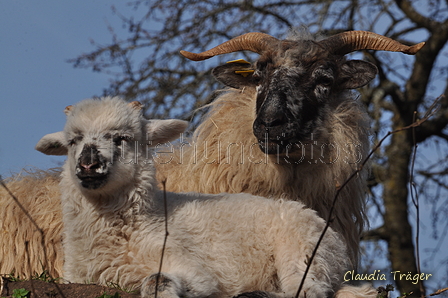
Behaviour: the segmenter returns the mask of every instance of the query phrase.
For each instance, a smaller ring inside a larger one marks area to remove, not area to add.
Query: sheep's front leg
[[[164,298],[176,298],[180,297],[183,291],[181,283],[176,277],[170,276],[162,273],[160,274],[152,274],[151,276],[144,278],[141,288],[141,297],[145,298],[148,297],[155,298],[153,297]]]

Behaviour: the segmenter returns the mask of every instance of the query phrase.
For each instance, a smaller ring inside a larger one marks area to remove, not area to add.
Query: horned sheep
[[[46,135],[41,141],[60,145],[48,150],[47,154],[57,154],[59,150],[67,150],[68,157],[63,169],[60,186],[64,228],[65,278],[72,282],[98,282],[103,285],[112,282],[124,287],[140,289],[142,297],[152,297],[157,292],[158,297],[232,297],[250,290],[250,297],[294,297],[310,256],[325,225],[325,220],[299,202],[269,199],[242,193],[210,195],[194,193],[165,193],[158,190],[153,163],[147,157],[149,144],[163,143],[176,138],[187,126],[184,120],[147,120],[142,117],[141,105],[135,101],[129,104],[117,98],[104,98],[100,100],[85,100],[66,109],[67,121],[63,132]],[[353,286],[341,287],[341,278],[349,263],[345,245],[336,232],[328,229],[312,263],[300,297],[327,297],[340,289],[340,297],[353,297]],[[365,295],[376,296],[375,291],[370,288],[357,288]],[[161,272],[157,271],[162,261]]]
[[[167,178],[168,188],[175,191],[197,191],[211,193],[226,192],[245,192],[263,196],[300,201],[317,212],[327,220],[337,192],[339,195],[332,219],[332,227],[342,234],[348,246],[354,269],[358,263],[360,237],[366,224],[365,207],[368,166],[362,167],[357,176],[341,187],[358,168],[370,151],[369,133],[370,129],[369,118],[362,105],[348,90],[361,87],[371,81],[377,73],[377,67],[371,63],[360,60],[346,60],[345,55],[354,51],[368,49],[401,52],[414,55],[425,43],[409,47],[384,36],[364,31],[342,32],[317,42],[309,37],[294,40],[280,40],[264,33],[248,33],[234,38],[207,51],[198,54],[180,51],[187,59],[199,61],[238,51],[251,51],[261,55],[255,63],[235,60],[213,69],[213,75],[228,88],[212,103],[204,121],[199,125],[191,142],[185,142],[174,161],[161,163],[158,167],[160,175]],[[185,173],[195,173],[193,183],[188,179],[181,179]]]
[[[398,51],[414,55],[423,44],[407,47],[387,38],[369,32],[355,31],[333,36],[318,42],[306,37],[293,40],[278,40],[265,34],[250,33],[236,38],[202,54],[183,53],[190,59],[201,60],[230,52],[248,50],[260,54],[260,59],[254,64],[238,61],[216,68],[213,73],[219,80],[229,87],[211,104],[206,117],[189,140],[184,140],[174,153],[164,159],[164,153],[156,162],[159,181],[166,178],[168,191],[197,191],[207,193],[229,192],[234,193],[244,192],[279,199],[296,200],[317,211],[321,217],[328,218],[331,202],[341,185],[366,156],[369,149],[369,119],[361,105],[348,90],[368,83],[376,74],[376,67],[364,61],[348,61],[343,57],[350,52],[363,49]],[[356,267],[359,250],[359,238],[365,223],[365,182],[368,170],[365,166],[356,178],[341,190],[332,221],[332,227],[344,236],[352,261],[352,267]],[[32,263],[30,271],[24,269],[21,261],[0,262],[0,274],[13,271],[22,276],[41,271],[40,242],[30,243],[29,252]],[[61,222],[57,196],[47,201],[46,210],[55,216],[46,224],[60,230]],[[26,240],[4,232],[15,223],[3,222],[3,232],[8,238],[3,240],[2,247],[15,243],[22,243]],[[28,185],[18,182],[17,189],[24,204],[40,198],[27,193]],[[4,214],[17,212],[7,195],[1,194]],[[56,254],[48,259],[55,266],[61,264],[62,252],[56,249]],[[34,228],[26,219],[20,228],[33,234]],[[6,248],[4,258],[14,260],[15,256]],[[47,187],[57,192],[57,180]],[[52,144],[45,144],[40,150],[45,150]],[[45,239],[54,242],[60,237],[54,234],[55,239]],[[54,272],[59,273],[62,269],[56,268]],[[28,209],[31,214],[36,211]]]

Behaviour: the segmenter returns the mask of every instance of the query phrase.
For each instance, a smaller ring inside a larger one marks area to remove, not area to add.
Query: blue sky
[[[49,168],[58,165],[64,158],[46,156],[34,150],[34,146],[43,135],[62,129],[65,121],[63,110],[66,106],[96,95],[101,95],[102,89],[108,86],[109,77],[105,74],[97,73],[84,69],[75,69],[67,60],[94,49],[89,40],[92,39],[103,44],[109,43],[111,36],[107,29],[108,24],[120,30],[122,21],[112,13],[111,6],[115,5],[122,10],[127,9],[124,5],[125,1],[57,1],[53,0],[33,1],[9,0],[1,2],[0,17],[0,86],[1,94],[0,121],[0,175],[7,177],[25,167]]]

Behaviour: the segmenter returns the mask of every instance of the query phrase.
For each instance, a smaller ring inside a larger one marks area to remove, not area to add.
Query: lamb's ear
[[[48,134],[41,138],[35,147],[35,149],[47,155],[67,155],[68,151],[68,150],[64,143],[65,140],[63,131],[62,131],[54,133]]]
[[[186,121],[174,119],[168,120],[147,120],[146,125],[148,141],[150,141],[152,145],[162,144],[176,139],[180,137],[180,134],[184,132],[188,126],[188,122]]]
[[[345,89],[353,89],[361,87],[365,85],[375,78],[378,71],[377,67],[372,63],[360,60],[349,60],[343,64],[341,68],[341,72],[338,84],[341,87]]]

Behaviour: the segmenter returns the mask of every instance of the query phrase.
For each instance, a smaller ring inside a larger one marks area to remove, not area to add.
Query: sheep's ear
[[[48,134],[41,138],[35,147],[35,149],[47,155],[67,155],[68,151],[67,147],[64,143],[65,139],[63,131],[62,131],[54,133]]]
[[[73,105],[71,105],[67,106],[64,110],[64,112],[68,117],[69,113],[70,115],[73,108]]]
[[[148,141],[150,141],[152,145],[162,144],[179,138],[181,134],[185,131],[189,123],[186,121],[174,119],[168,120],[147,120],[146,125]]]
[[[227,86],[238,89],[242,89],[249,86],[256,86],[254,79],[253,81],[253,76],[254,70],[252,66],[249,62],[245,62],[241,63],[231,61],[231,62],[213,69],[212,73],[217,80]]]
[[[136,110],[138,110],[138,111],[143,109],[144,105],[138,101],[133,101],[129,103],[128,102],[128,106]]]
[[[341,88],[348,89],[353,89],[361,87],[365,85],[375,78],[378,71],[377,67],[372,63],[360,60],[349,60],[342,65],[338,84]]]

